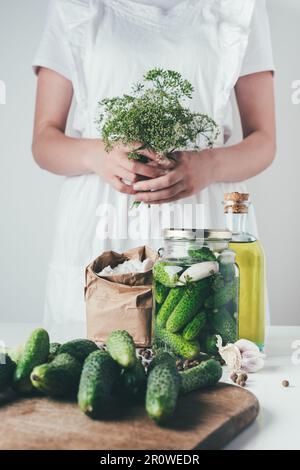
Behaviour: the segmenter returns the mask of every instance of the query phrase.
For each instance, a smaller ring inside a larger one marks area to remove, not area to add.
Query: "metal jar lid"
[[[202,240],[213,241],[230,241],[232,238],[232,232],[226,229],[164,229],[163,235],[165,240],[174,240],[181,241],[185,240],[192,241]]]

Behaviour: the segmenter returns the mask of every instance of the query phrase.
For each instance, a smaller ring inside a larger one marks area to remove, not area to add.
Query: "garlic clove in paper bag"
[[[231,372],[239,372],[254,373],[260,370],[264,367],[264,363],[265,355],[261,353],[257,345],[248,340],[242,339],[233,344],[228,344],[223,347],[222,344],[222,338],[219,336],[217,336],[217,346],[219,350],[219,353],[225,362]]]

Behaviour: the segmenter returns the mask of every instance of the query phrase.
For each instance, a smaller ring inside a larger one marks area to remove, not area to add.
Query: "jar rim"
[[[199,240],[204,241],[230,241],[232,238],[232,232],[227,229],[183,229],[169,228],[164,230],[163,235],[165,240],[170,240],[185,241],[183,240],[191,241],[195,241]]]

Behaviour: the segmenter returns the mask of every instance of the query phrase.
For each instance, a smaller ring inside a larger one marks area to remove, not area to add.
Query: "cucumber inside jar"
[[[217,240],[213,243],[202,242],[201,246],[185,241],[186,245],[185,249],[180,245],[180,257],[176,251],[175,246],[168,250],[169,257],[158,260],[153,269],[154,285],[154,349],[167,351],[173,353],[177,358],[190,360],[199,358],[203,353],[210,356],[218,356],[216,335],[221,335],[223,345],[237,341],[237,322],[238,290],[239,286],[238,269],[235,263],[235,253],[228,249],[229,235],[226,240]]]

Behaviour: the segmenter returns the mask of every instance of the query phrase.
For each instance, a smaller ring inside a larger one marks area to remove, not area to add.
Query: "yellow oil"
[[[255,240],[244,242],[231,242],[230,247],[236,254],[236,262],[239,268],[240,273],[239,318],[238,320],[239,338],[247,339],[257,344],[263,350],[265,339],[265,259],[263,249],[259,241]]]

